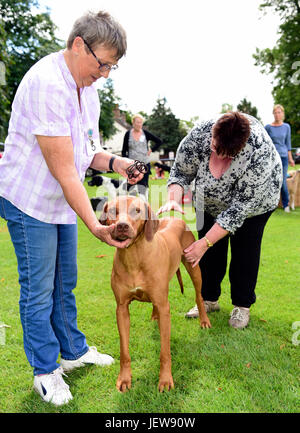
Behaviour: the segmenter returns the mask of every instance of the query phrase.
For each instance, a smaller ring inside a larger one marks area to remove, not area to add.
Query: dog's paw
[[[201,321],[201,327],[202,329],[206,329],[211,328],[211,324],[209,319],[208,317],[202,320]]]
[[[173,379],[171,374],[169,377],[166,377],[160,378],[158,386],[159,392],[169,391],[172,389],[174,389],[174,384]]]
[[[120,392],[125,392],[130,389],[131,389],[131,375],[121,375],[121,373],[118,377],[116,385],[117,390]]]

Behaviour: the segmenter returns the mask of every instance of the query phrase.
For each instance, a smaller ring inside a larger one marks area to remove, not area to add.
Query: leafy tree
[[[3,26],[2,22],[0,20],[0,121],[0,141],[4,141],[6,133],[6,129],[7,123],[9,116],[9,108],[8,89],[6,84],[7,82],[9,71],[9,59],[6,50],[6,33]]]
[[[300,146],[300,113],[299,109],[300,105],[300,11],[300,2],[297,0],[268,0],[260,5],[260,9],[267,13],[268,9],[280,15],[281,22],[278,33],[279,37],[275,47],[261,50],[257,48],[254,57],[256,61],[256,65],[261,67],[261,72],[267,74],[272,74],[274,87],[272,92],[275,104],[281,104],[285,107],[286,121],[291,125],[292,135],[292,146]]]
[[[168,151],[176,151],[179,144],[182,139],[186,134],[186,132],[180,125],[180,120],[176,118],[169,107],[167,107],[167,102],[166,98],[159,98],[152,112],[145,123],[145,125],[151,132],[159,137],[163,140],[162,148]]]
[[[54,36],[56,28],[49,15],[49,9],[45,12],[39,12],[39,4],[38,0],[0,0],[0,16],[1,56],[3,51],[7,54],[4,62],[6,66],[6,87],[5,92],[9,107],[12,102],[17,88],[21,80],[29,68],[41,58],[50,53],[58,50],[62,48],[62,42]],[[7,111],[2,111],[2,102],[0,116],[2,129],[7,129],[8,117]]]
[[[237,106],[237,110],[244,113],[248,114],[258,119],[259,120],[261,120],[258,115],[258,111],[256,107],[254,106],[252,106],[251,102],[244,98]]]
[[[223,103],[222,106],[221,111],[222,115],[224,113],[230,112],[228,111],[233,111],[233,105],[228,103]]]
[[[105,83],[102,90],[98,90],[99,97],[101,106],[101,112],[99,122],[99,129],[104,141],[112,137],[117,131],[116,127],[114,125],[114,111],[120,100],[120,98],[115,95],[112,79],[108,78]]]

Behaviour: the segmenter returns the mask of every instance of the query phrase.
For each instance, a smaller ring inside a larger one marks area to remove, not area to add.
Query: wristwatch
[[[204,238],[206,242],[208,247],[212,247],[214,245],[206,236],[202,237]]]

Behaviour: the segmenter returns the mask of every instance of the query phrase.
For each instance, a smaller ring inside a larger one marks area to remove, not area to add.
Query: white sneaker
[[[206,313],[208,313],[221,310],[220,309],[220,306],[218,302],[219,301],[204,301],[204,305]],[[188,311],[185,315],[186,318],[197,318],[199,317],[199,313],[197,305],[196,305]]]
[[[289,206],[286,206],[284,209],[285,212],[290,213],[290,209]]]
[[[88,352],[76,360],[69,360],[61,359],[61,365],[63,369],[63,370],[68,372],[76,368],[82,367],[89,364],[93,364],[101,366],[111,365],[114,361],[114,360],[111,356],[97,352],[97,351],[96,347],[89,347],[89,348]]]
[[[241,307],[235,306],[231,313],[231,315],[229,321],[229,325],[234,328],[239,329],[243,329],[248,326],[250,319],[250,309],[245,307]]]
[[[40,375],[34,377],[34,384],[33,388],[42,398],[45,402],[49,402],[57,406],[59,406],[67,403],[73,399],[72,395],[67,384],[63,381],[62,375],[66,376],[63,372],[62,368],[60,367],[48,374]]]

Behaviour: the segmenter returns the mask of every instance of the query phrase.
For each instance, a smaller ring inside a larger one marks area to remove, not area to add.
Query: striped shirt
[[[75,164],[80,180],[84,181],[86,170],[90,165],[95,153],[101,150],[99,139],[99,129],[98,124],[100,113],[100,106],[98,94],[94,84],[80,89],[81,95],[81,109],[79,104],[76,84],[66,64],[62,51],[48,55],[40,60],[26,73],[19,86],[13,102],[8,134],[5,143],[5,151],[0,163],[0,194],[18,208],[28,215],[46,223],[61,224],[76,224],[76,215],[67,202],[60,185],[50,172],[37,141],[36,135],[51,136],[70,136],[73,144]]]

